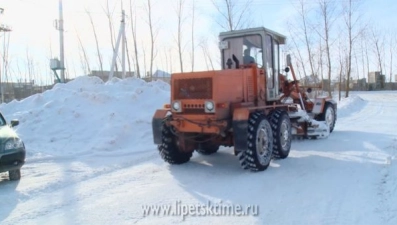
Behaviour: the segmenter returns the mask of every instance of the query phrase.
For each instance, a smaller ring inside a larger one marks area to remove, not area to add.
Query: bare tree
[[[340,65],[339,72],[339,82],[338,95],[339,101],[341,100],[341,96],[342,96],[341,92],[342,92],[343,75],[345,68],[345,61],[344,57],[345,53],[341,53],[341,52],[343,48],[340,42],[339,43],[339,67]]]
[[[200,44],[199,46],[201,47],[206,64],[207,68],[207,70],[211,70],[209,69],[215,70],[213,60],[210,52],[209,51],[208,44],[208,40],[203,39]]]
[[[241,6],[241,1],[235,0],[211,0],[216,9],[221,16],[221,20],[217,22],[222,29],[231,31],[244,28],[248,28],[251,21],[249,15],[250,7],[254,0],[246,0]]]
[[[322,82],[324,78],[323,75],[323,70],[324,72],[323,67],[324,62],[323,59],[324,51],[322,41],[320,38],[319,43],[320,41],[319,46],[320,44],[319,49],[319,71],[320,69],[319,73],[321,74],[321,80]]]
[[[53,84],[54,78],[53,72],[48,66],[47,69],[49,76],[46,76],[46,85],[51,84]],[[53,60],[53,53],[51,41],[51,37],[50,36],[48,43],[49,44],[47,60],[50,61],[52,58]],[[19,63],[18,59],[17,62],[17,66],[18,74],[22,74],[20,70]]]
[[[322,27],[323,31],[318,33],[323,40],[325,44],[325,49],[327,62],[328,76],[327,76],[329,81],[328,84],[328,88],[327,86],[329,96],[332,97],[331,86],[332,63],[332,61],[330,49],[331,42],[330,38],[331,28],[335,19],[336,18],[334,14],[335,12],[335,8],[333,4],[331,3],[335,3],[331,0],[319,0],[319,4],[320,12],[322,19]]]
[[[114,54],[116,50],[115,47],[115,41],[113,19],[114,7],[112,10],[110,9],[109,0],[106,0],[106,8],[103,9],[106,15],[108,20],[108,24],[110,33],[110,38],[113,51]],[[115,70],[118,71],[118,66],[116,61],[115,68]]]
[[[147,14],[147,23],[149,27],[150,33],[150,55],[149,74],[150,78],[152,77],[153,73],[153,66],[156,55],[155,52],[155,43],[157,35],[158,31],[157,33],[153,19],[153,15],[152,9],[153,7],[152,0],[147,0],[147,5],[146,3],[145,7]]]
[[[80,36],[76,30],[76,32],[78,41],[80,50],[81,51],[80,54],[81,60],[80,60],[82,67],[84,73],[89,74],[91,70],[90,68],[88,56],[87,56],[85,48],[80,37]],[[81,54],[82,52],[82,56]]]
[[[393,55],[396,50],[396,37],[395,32],[391,32],[390,35],[389,51],[390,57],[390,69],[389,73],[390,73],[389,81],[390,83],[392,82],[393,70]]]
[[[97,55],[100,69],[101,73],[103,73],[103,63],[102,56],[100,51],[98,39],[94,22],[90,13],[86,8],[86,12],[90,20],[91,25],[93,32],[95,40],[96,46]]]
[[[195,55],[195,40],[194,36],[195,26],[195,10],[196,12],[195,4],[195,0],[192,0],[192,9],[191,14],[192,12],[191,23],[191,69],[192,73],[194,71]]]
[[[296,62],[295,62],[298,73],[299,80],[300,78],[301,80],[302,76],[300,66],[301,65],[298,61],[297,59]],[[294,56],[296,55],[294,54],[293,54]],[[297,58],[296,56],[295,58]]]
[[[131,63],[129,50],[128,45],[127,39],[125,35],[123,37],[124,40],[123,40],[125,44],[126,52],[127,57],[125,58],[127,58],[128,68],[129,73],[131,74],[132,70],[131,72]]]
[[[136,14],[136,6],[134,6],[133,5],[131,0],[130,1],[130,9],[131,27],[132,37],[134,46],[134,50],[136,69],[135,67],[137,76],[139,79],[141,76],[140,72],[139,57],[137,43],[136,23],[137,19]],[[134,7],[134,11],[133,12],[133,7]]]
[[[304,62],[302,54],[297,42],[296,38],[294,37],[298,36],[294,33],[292,33],[293,31],[292,27],[294,27],[290,24],[287,25],[289,25],[290,39],[291,40],[293,44],[297,54],[297,57],[295,57],[297,60],[295,60],[298,65],[300,64],[302,68],[303,75],[305,76],[307,75],[306,73],[305,62]],[[297,72],[298,70],[300,77],[300,69],[297,68]],[[296,56],[296,54],[294,54],[295,56]]]
[[[25,66],[27,67],[26,69],[28,73],[28,82],[31,82],[32,80],[32,79],[34,72],[34,63],[33,59],[30,54],[29,51],[29,47],[26,47],[26,62]]]
[[[384,43],[384,39],[382,33],[376,29],[377,28],[372,27],[371,32],[374,49],[373,49],[376,55],[377,59],[378,67],[380,71],[380,74],[383,74],[383,60],[382,62],[383,57]]]
[[[355,43],[357,38],[359,37],[361,33],[361,29],[358,30],[355,28],[361,24],[358,23],[361,17],[353,15],[357,12],[358,8],[358,5],[356,0],[353,4],[353,0],[348,0],[347,5],[348,6],[344,6],[344,19],[348,34],[348,50],[347,55],[346,76],[346,87],[345,98],[349,97],[350,82],[352,66],[352,54],[354,46]]]
[[[311,75],[315,75],[314,68],[313,56],[312,49],[311,36],[311,32],[309,32],[309,28],[307,16],[308,15],[308,11],[305,6],[305,2],[304,0],[300,0],[300,7],[298,11],[302,23],[302,27],[301,28],[303,32],[304,36],[304,40],[308,56],[308,59],[311,71]]]
[[[168,57],[167,52],[165,47],[162,47],[161,52],[162,54],[160,58],[161,66],[165,71],[168,71]]]
[[[366,60],[365,54],[366,50],[365,37],[364,39],[365,31],[364,29],[360,36],[360,43],[361,55],[362,71],[362,76],[363,74],[364,78],[368,78],[367,77],[369,71],[367,71],[367,74],[365,68],[366,63],[364,62],[366,62],[365,58]],[[368,61],[367,63],[367,67],[369,67],[368,65]]]
[[[169,48],[168,51],[168,60],[167,60],[169,63],[169,72],[172,73],[173,73],[174,69],[173,71],[173,65],[172,48]]]
[[[146,45],[142,44],[143,60],[144,73],[144,77],[147,77],[148,73],[147,75],[147,66],[146,55],[146,51],[145,46]],[[152,76],[148,77],[151,78],[151,77]]]
[[[176,9],[178,25],[177,36],[177,45],[179,60],[180,68],[180,72],[184,73],[183,72],[183,53],[182,34],[183,30],[182,29],[184,18],[183,11],[185,0],[178,0],[178,4]],[[192,29],[194,29],[193,27]]]
[[[364,49],[366,65],[367,71],[366,76],[368,79],[368,75],[370,71],[370,62],[369,51],[369,47],[368,47],[370,44],[368,39],[369,39],[368,29],[365,29],[362,36]]]

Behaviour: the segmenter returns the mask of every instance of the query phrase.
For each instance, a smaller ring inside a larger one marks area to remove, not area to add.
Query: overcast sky
[[[58,0],[1,0],[0,7],[5,10],[0,19],[0,24],[5,24],[11,26],[13,30],[10,35],[9,57],[10,61],[10,76],[17,76],[25,72],[28,52],[33,59],[36,70],[41,71],[50,82],[53,78],[49,70],[49,59],[59,55],[59,33],[54,27],[54,22],[58,17]],[[65,56],[69,77],[84,75],[81,67],[77,37],[79,36],[86,49],[92,70],[99,69],[95,46],[95,42],[90,23],[86,11],[91,12],[99,38],[99,44],[104,58],[105,70],[109,69],[111,58],[111,47],[108,22],[104,10],[106,6],[106,0],[63,0],[65,28]],[[176,0],[152,0],[155,25],[157,32],[157,47],[156,68],[175,72],[179,71],[177,55],[175,51],[176,45],[175,38],[177,29],[176,18]],[[253,0],[254,7],[251,13],[253,22],[257,26],[264,26],[288,36],[286,21],[297,14],[295,8],[298,0]],[[214,56],[218,51],[216,44],[218,34],[221,30],[217,23],[217,12],[210,0],[196,0],[195,38],[197,42],[207,39]],[[364,19],[381,28],[396,28],[397,0],[364,0],[361,9]],[[147,15],[144,8],[144,0],[135,0],[138,31],[138,44],[145,47],[147,55],[149,51],[149,35],[146,20]],[[190,60],[191,4],[192,0],[186,0],[185,7],[185,15],[183,40],[186,46],[184,56],[186,68],[190,68]],[[114,10],[114,21],[115,35],[117,36],[121,14],[121,0],[109,0],[110,7]],[[127,37],[129,41],[130,50],[132,55],[132,41],[129,37],[131,33],[129,27],[131,15],[129,7],[129,0],[124,0],[123,4],[127,15]],[[201,49],[197,46],[195,70],[207,70]],[[140,59],[143,68],[143,48],[140,48]],[[2,34],[0,48],[2,53],[4,39]],[[317,0],[308,0],[309,5],[315,5]],[[335,0],[339,5],[345,0]],[[172,63],[165,57],[168,53]],[[242,6],[245,1],[237,4]],[[3,71],[3,63],[0,67]]]

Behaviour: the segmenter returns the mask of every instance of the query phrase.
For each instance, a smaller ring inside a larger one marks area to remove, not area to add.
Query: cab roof
[[[275,39],[281,44],[285,44],[286,40],[286,36],[283,35],[271,30],[264,27],[259,27],[255,28],[252,28],[237,30],[222,32],[219,34],[219,38],[221,41],[225,39],[225,38],[236,37],[249,34],[260,34],[263,36],[267,34],[271,35],[274,39]]]

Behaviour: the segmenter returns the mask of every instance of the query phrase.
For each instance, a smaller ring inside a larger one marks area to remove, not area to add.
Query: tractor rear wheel
[[[262,171],[266,169],[269,165],[272,157],[273,145],[273,139],[272,130],[269,121],[263,113],[256,112],[251,114],[248,123],[247,150],[240,152],[238,155],[241,165],[245,169],[249,169],[253,171]]]
[[[159,147],[158,148],[160,155],[163,159],[165,161],[171,164],[181,164],[185,163],[189,161],[192,155],[191,151],[190,153],[182,152],[180,151],[178,146],[176,143],[176,137],[171,130],[171,127],[167,126],[164,122],[163,124],[162,131],[162,144],[157,146]]]
[[[279,109],[275,109],[270,115],[270,123],[272,128],[273,138],[273,157],[276,158],[283,159],[288,157],[290,151],[292,138],[291,129],[291,123],[287,112]]]
[[[213,144],[209,142],[202,142],[204,143],[200,143],[198,149],[196,151],[201,154],[204,155],[210,155],[216,153],[219,149],[219,145]]]

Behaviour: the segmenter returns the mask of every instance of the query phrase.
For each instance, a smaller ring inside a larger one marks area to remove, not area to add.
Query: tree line
[[[346,86],[345,96],[349,97],[349,86],[352,79],[367,78],[367,74],[374,68],[386,76],[391,83],[394,69],[394,53],[396,49],[396,33],[394,28],[384,29],[378,27],[365,17],[363,9],[364,0],[293,0],[289,5],[293,7],[294,13],[286,19],[282,28],[273,30],[286,30],[287,42],[284,51],[292,54],[298,77],[316,76],[322,80],[338,80]],[[143,78],[152,76],[157,67],[168,72],[188,72],[197,70],[197,63],[204,63],[207,70],[218,69],[220,63],[217,45],[217,33],[211,33],[210,29],[203,35],[198,35],[199,30],[195,28],[201,23],[202,10],[198,6],[203,4],[214,13],[213,22],[219,31],[265,26],[264,21],[272,19],[265,16],[263,21],[259,21],[252,17],[255,8],[264,4],[254,0],[210,0],[205,1],[191,0],[177,0],[167,1],[173,10],[167,14],[167,18],[159,18],[156,14],[159,10],[159,0],[128,0],[123,6],[127,13],[127,67],[130,72],[134,71],[136,77]],[[108,65],[109,52],[105,53],[104,48],[108,45],[111,50],[110,54],[115,51],[115,38],[120,19],[119,10],[114,1],[107,0],[101,7],[107,23],[98,23],[88,7],[85,11],[85,17],[90,27],[90,37],[82,37],[76,29],[76,36],[78,53],[80,57],[78,69],[71,65],[70,60],[66,59],[67,76],[74,71],[79,70],[88,75],[92,69],[105,71]],[[166,31],[172,36],[167,45],[160,43],[163,36],[159,36],[164,20],[171,18],[174,22],[174,30]],[[27,48],[25,66],[30,78],[40,70]],[[108,42],[104,42],[102,36],[104,27],[107,27]],[[87,47],[87,38],[91,39],[94,52]],[[116,71],[120,70],[120,58],[116,66]],[[3,54],[3,62],[8,61]],[[50,52],[54,51],[50,43]],[[330,96],[331,88],[327,87]],[[331,86],[331,81],[326,83]],[[142,26],[146,28],[142,31]]]
[[[289,36],[290,42],[289,49],[295,57],[300,76],[318,76],[329,81],[336,78],[339,82],[339,85],[345,85],[345,97],[349,96],[350,83],[353,78],[358,79],[366,78],[371,71],[370,67],[386,76],[388,81],[392,82],[393,72],[394,68],[393,55],[396,49],[396,32],[395,28],[382,29],[370,20],[364,17],[363,5],[366,1],[358,0],[345,0],[341,1],[329,0],[320,0],[314,1],[302,0],[298,0],[295,8],[299,16],[288,21]],[[328,86],[329,94],[331,96],[331,87]],[[326,84],[331,86],[331,81]]]

